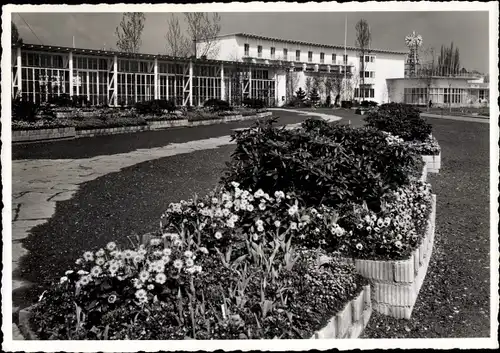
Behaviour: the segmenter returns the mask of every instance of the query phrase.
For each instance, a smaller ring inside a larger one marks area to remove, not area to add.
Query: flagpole
[[[346,54],[347,56],[346,52],[347,34],[347,14],[345,17],[345,32],[344,51],[344,55],[343,59],[344,63],[344,81],[345,89],[347,86],[347,81],[346,83],[347,78],[346,65],[347,67]]]

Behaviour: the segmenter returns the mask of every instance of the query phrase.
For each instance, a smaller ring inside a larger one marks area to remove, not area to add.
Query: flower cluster
[[[423,155],[437,155],[439,154],[441,150],[437,140],[433,137],[422,142],[420,141],[410,141],[406,143],[408,147],[416,151],[418,154]]]
[[[221,246],[222,241],[230,242],[250,238],[255,242],[267,235],[286,234],[290,236],[295,236],[296,241],[303,245],[318,246],[324,245],[333,238],[329,235],[337,237],[343,236],[345,232],[336,222],[337,218],[336,213],[330,208],[322,205],[319,211],[314,208],[302,206],[292,194],[286,194],[282,191],[275,191],[272,196],[260,189],[256,191],[240,189],[238,182],[232,182],[230,190],[222,188],[208,196],[203,201],[191,200],[170,204],[167,210],[162,216],[162,226],[165,231],[179,231],[180,228],[200,235],[200,243],[209,247],[213,245]]]
[[[409,184],[385,195],[382,200],[380,212],[374,212],[364,205],[355,205],[354,212],[356,221],[352,225],[352,237],[347,238],[345,243],[341,245],[341,250],[363,257],[370,256],[378,256],[405,257],[420,242],[426,229],[428,217],[431,210],[431,194],[430,185],[420,181],[414,181]]]

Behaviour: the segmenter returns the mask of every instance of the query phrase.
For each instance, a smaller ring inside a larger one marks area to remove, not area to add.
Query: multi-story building
[[[247,63],[261,63],[268,64],[277,63],[286,69],[285,78],[278,89],[279,92],[287,91],[285,95],[281,95],[282,101],[287,96],[294,93],[300,87],[305,90],[309,87],[307,79],[333,77],[342,79],[341,100],[362,99],[374,100],[380,103],[389,101],[386,79],[404,77],[406,52],[401,52],[388,50],[370,49],[365,57],[361,59],[359,48],[303,42],[303,41],[281,39],[243,33],[237,33],[217,37],[210,45],[216,46],[215,55],[212,59],[237,61]],[[197,53],[203,53],[208,42],[198,42],[197,47]],[[362,71],[361,60],[364,60],[364,70]],[[334,89],[331,94],[335,96],[338,92]],[[364,86],[360,84],[364,75]]]

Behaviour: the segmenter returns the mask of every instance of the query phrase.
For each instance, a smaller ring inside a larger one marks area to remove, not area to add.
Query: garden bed
[[[422,155],[422,158],[426,165],[427,171],[430,173],[439,173],[441,166],[441,151],[439,154],[435,155]]]
[[[38,141],[53,140],[73,138],[76,136],[75,127],[59,127],[57,128],[34,129],[26,130],[16,130],[12,131],[12,142],[23,142]]]
[[[382,314],[397,318],[409,319],[418,296],[421,287],[427,272],[429,261],[432,254],[434,239],[436,207],[436,195],[432,196],[432,209],[430,213],[425,235],[418,248],[414,249],[408,259],[395,261],[387,261],[360,259],[345,259],[349,262],[352,262],[360,274],[371,282],[372,286],[373,308]]]

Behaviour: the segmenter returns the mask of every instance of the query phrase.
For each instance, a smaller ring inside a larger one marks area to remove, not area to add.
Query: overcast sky
[[[344,22],[346,14],[348,23],[347,45],[355,45],[355,23],[363,17],[369,23],[372,34],[372,48],[405,51],[404,36],[414,31],[423,36],[423,47],[434,47],[438,52],[442,44],[448,45],[453,41],[460,51],[461,65],[469,70],[476,69],[482,72],[488,72],[489,41],[488,20],[488,12],[356,12],[342,13],[338,12],[276,13],[247,13],[221,13],[221,34],[243,32],[274,37],[307,41],[324,44],[344,45]],[[116,48],[115,29],[122,17],[122,13],[24,13],[20,14],[12,13],[13,22],[18,26],[20,35],[26,43],[67,46],[71,46],[75,35],[75,47],[100,49],[105,46]],[[167,21],[170,13],[146,13],[146,20],[142,40],[141,53],[165,53],[165,34],[167,30]],[[40,40],[35,37],[22,18],[27,22]],[[178,13],[174,15],[183,19],[183,15]]]

